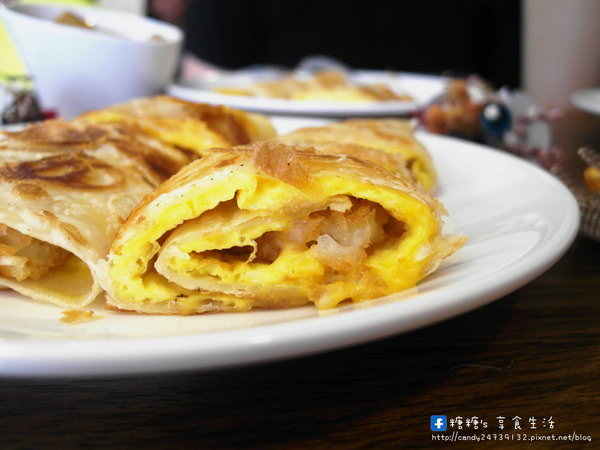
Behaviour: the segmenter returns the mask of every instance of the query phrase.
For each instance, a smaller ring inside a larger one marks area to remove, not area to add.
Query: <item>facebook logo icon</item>
[[[446,431],[447,429],[447,417],[444,415],[432,415],[430,421],[430,425],[431,431]]]

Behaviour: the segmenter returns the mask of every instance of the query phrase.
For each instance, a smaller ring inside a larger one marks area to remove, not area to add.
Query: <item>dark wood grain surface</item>
[[[552,269],[521,289],[483,308],[425,329],[349,349],[287,361],[202,373],[184,373],[137,377],[38,380],[4,379],[0,381],[1,420],[0,448],[236,448],[259,447],[282,448],[388,448],[392,447],[433,448],[450,446],[476,447],[472,444],[432,441],[438,433],[430,431],[430,415],[477,417],[488,422],[487,430],[462,429],[461,435],[500,433],[496,416],[506,416],[505,434],[550,435],[575,434],[592,437],[593,442],[577,441],[577,446],[600,447],[600,244],[581,237]],[[491,443],[492,448],[540,448],[572,446],[571,442],[520,442],[516,441]],[[514,431],[511,419],[521,416],[523,430]],[[554,421],[554,429],[540,427],[542,418]],[[539,430],[530,430],[529,417],[537,417]]]

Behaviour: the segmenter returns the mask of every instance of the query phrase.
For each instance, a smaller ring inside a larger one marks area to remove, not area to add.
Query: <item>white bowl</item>
[[[159,21],[113,10],[89,7],[22,4],[7,8],[0,5],[0,14],[29,70],[34,79],[35,88],[43,107],[56,109],[60,115],[69,118],[86,111],[101,108],[137,97],[148,96],[159,93],[171,82],[175,72],[184,35],[178,28]],[[108,33],[55,23],[53,20],[65,11],[70,11]],[[162,39],[156,40],[151,37],[159,35]]]

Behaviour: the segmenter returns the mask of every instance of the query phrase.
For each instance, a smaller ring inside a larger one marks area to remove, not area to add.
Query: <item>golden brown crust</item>
[[[230,148],[214,148],[209,150],[204,158],[194,161],[164,183],[155,190],[152,195],[145,199],[143,203],[148,203],[158,196],[190,181],[208,176],[216,167],[233,166],[240,164],[251,164],[265,173],[288,183],[292,180],[297,183],[301,184],[301,177],[308,180],[312,173],[318,173],[325,170],[334,173],[339,170],[352,172],[365,178],[376,180],[383,185],[388,184],[419,196],[430,197],[419,191],[410,178],[401,172],[392,172],[382,167],[376,162],[352,155],[357,151],[357,145],[341,143],[328,143],[328,152],[319,151],[318,146],[306,144],[291,144],[274,141],[266,141],[243,146],[238,146]]]
[[[47,191],[41,187],[33,183],[22,182],[13,186],[12,191],[16,196],[32,200],[41,199],[48,196]]]
[[[268,142],[266,143],[251,146],[252,159],[252,163],[258,168],[271,176],[282,180],[294,186],[300,186],[305,183],[308,178],[308,173],[305,164],[302,163],[298,153],[292,148],[287,148],[283,146]]]

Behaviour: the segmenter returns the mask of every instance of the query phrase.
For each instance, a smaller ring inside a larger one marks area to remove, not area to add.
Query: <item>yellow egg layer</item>
[[[211,299],[238,311],[250,310],[259,299],[241,292],[227,293],[197,289],[187,289],[164,278],[152,266],[162,250],[160,243],[182,224],[191,221],[233,199],[239,210],[238,217],[248,216],[247,225],[230,228],[224,225],[222,230],[207,230],[201,226],[193,238],[185,241],[169,254],[168,267],[183,278],[198,278],[226,286],[244,285],[257,288],[261,295],[276,296],[286,292],[300,302],[313,302],[320,308],[330,308],[349,298],[354,301],[377,297],[412,287],[425,276],[431,262],[432,248],[439,231],[439,222],[428,207],[418,199],[390,188],[373,185],[358,179],[329,174],[300,189],[276,179],[246,168],[230,169],[213,172],[210,181],[199,179],[156,198],[150,205],[143,224],[138,229],[135,236],[128,236],[115,250],[109,267],[118,296],[130,302],[163,302],[176,300],[193,311],[198,305]],[[379,204],[392,216],[407,227],[402,237],[387,240],[367,257],[361,273],[326,282],[326,267],[308,249],[284,248],[272,263],[260,263],[247,260],[229,261],[204,256],[202,252],[246,246],[256,249],[256,239],[271,231],[283,230],[303,214],[326,209],[332,197],[347,196],[364,199]],[[258,215],[263,221],[253,221]],[[305,205],[300,210],[294,205]]]

